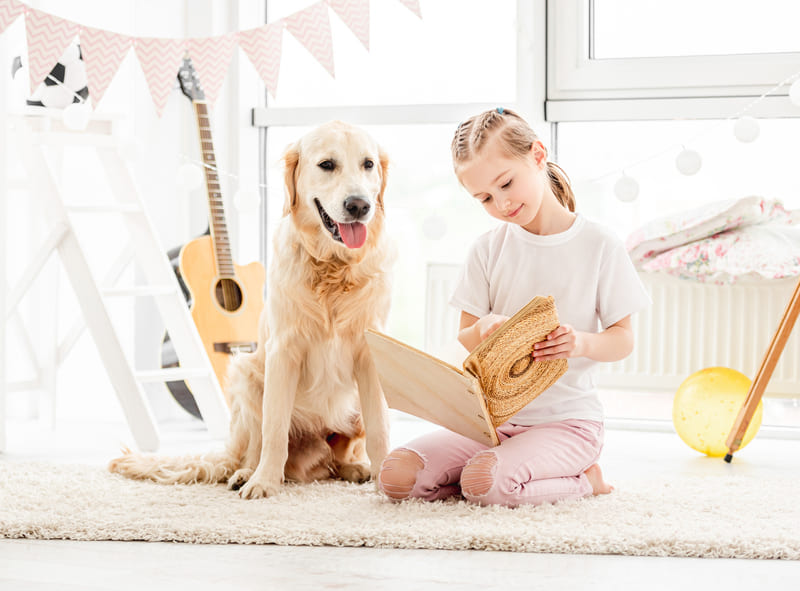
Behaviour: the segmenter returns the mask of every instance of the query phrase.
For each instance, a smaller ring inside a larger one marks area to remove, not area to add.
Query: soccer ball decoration
[[[62,56],[31,96],[26,99],[27,105],[62,109],[71,104],[85,102],[89,95],[85,65],[78,44],[70,45]],[[15,57],[12,68],[12,76],[21,75],[22,62],[21,57]]]

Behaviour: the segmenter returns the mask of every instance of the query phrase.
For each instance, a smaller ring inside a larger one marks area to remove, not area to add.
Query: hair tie
[[[497,107],[496,110],[498,114],[504,114],[504,108],[502,107]]]

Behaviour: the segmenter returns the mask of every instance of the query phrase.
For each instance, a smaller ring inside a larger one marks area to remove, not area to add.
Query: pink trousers
[[[548,503],[590,495],[593,488],[583,472],[598,460],[603,443],[604,430],[601,422],[585,420],[566,420],[533,426],[523,426],[507,423],[497,428],[501,445],[491,448],[447,430],[441,430],[422,436],[391,452],[383,462],[379,479],[380,489],[392,499],[418,498],[426,500],[436,500],[461,493],[468,501],[484,505],[495,504],[510,506]]]

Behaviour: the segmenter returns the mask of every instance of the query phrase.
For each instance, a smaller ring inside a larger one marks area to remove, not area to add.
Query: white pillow
[[[667,250],[729,230],[763,222],[769,220],[781,220],[788,223],[789,215],[780,201],[766,199],[757,195],[738,199],[716,202],[676,214],[653,220],[631,234],[626,241],[626,246],[632,259],[637,266]]]
[[[779,223],[762,223],[724,232],[667,250],[644,262],[641,266],[642,271],[666,273],[680,278],[710,283],[723,284],[788,278],[800,275],[800,227]]]

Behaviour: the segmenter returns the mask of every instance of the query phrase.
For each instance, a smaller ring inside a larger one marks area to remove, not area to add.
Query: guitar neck
[[[196,115],[205,174],[209,209],[208,217],[212,242],[214,246],[215,263],[217,274],[221,277],[234,277],[235,275],[223,202],[220,186],[207,103],[203,101],[194,100],[193,103]]]

